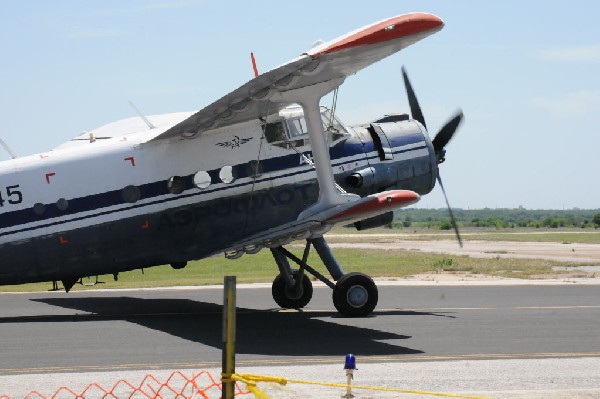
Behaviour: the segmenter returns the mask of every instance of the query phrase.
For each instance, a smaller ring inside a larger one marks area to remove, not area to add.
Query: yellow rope
[[[269,397],[257,388],[257,382],[275,382],[285,386],[288,382],[311,385],[316,385],[332,387],[348,388],[350,386],[346,384],[329,383],[292,379],[280,377],[266,376],[240,373],[236,373],[231,375],[222,374],[223,382],[238,381],[246,384],[247,389],[253,393],[258,399],[269,399]],[[398,389],[356,385],[350,385],[351,388],[377,391],[381,391],[422,395],[426,395],[442,397],[448,397],[468,399],[488,399],[488,398],[477,396],[467,396],[448,393]]]

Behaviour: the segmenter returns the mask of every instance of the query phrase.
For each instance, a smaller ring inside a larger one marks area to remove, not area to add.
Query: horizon
[[[468,208],[452,207],[452,210],[469,211],[485,210],[489,210],[494,211],[494,210],[525,211],[556,211],[565,212],[569,211],[596,212],[600,212],[600,208],[580,208],[576,207],[567,209],[565,208],[561,209],[541,208],[534,208],[518,207],[512,208],[500,207],[494,208],[490,207],[476,208]],[[410,207],[399,209],[399,212],[412,209],[417,210],[425,210],[448,211],[448,207],[432,207],[428,208],[418,207],[414,207]]]

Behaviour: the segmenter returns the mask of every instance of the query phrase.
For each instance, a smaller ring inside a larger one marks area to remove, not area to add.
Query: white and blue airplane
[[[373,311],[379,298],[374,280],[361,273],[344,273],[322,235],[335,225],[354,223],[360,229],[382,225],[391,221],[393,210],[416,203],[440,181],[437,165],[444,161],[445,148],[464,116],[459,111],[431,141],[419,105],[404,68],[403,73],[412,116],[394,113],[362,125],[346,127],[331,110],[319,105],[322,97],[338,88],[350,75],[442,29],[444,21],[428,13],[409,13],[377,22],[325,43],[318,44],[298,57],[255,78],[200,111],[136,117],[113,122],[76,137],[48,152],[0,162],[0,285],[59,280],[68,292],[80,278],[169,264],[176,269],[184,267],[186,262],[220,253],[233,259],[269,248],[280,271],[272,285],[273,298],[282,308],[302,308],[309,303],[313,291],[308,272],[332,288],[335,308],[344,316],[365,316]],[[306,263],[313,246],[332,278],[325,277]],[[292,254],[283,246],[297,240],[307,240],[302,260]]]

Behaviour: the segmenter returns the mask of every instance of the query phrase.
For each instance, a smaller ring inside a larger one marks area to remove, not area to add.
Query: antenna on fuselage
[[[153,129],[157,127],[151,123],[146,117],[144,114],[142,114],[140,110],[130,101],[127,101],[137,114],[144,122],[148,127],[149,129]]]
[[[17,156],[7,144],[1,139],[0,140],[0,144],[8,153],[11,157],[12,159],[16,159],[17,157]]]

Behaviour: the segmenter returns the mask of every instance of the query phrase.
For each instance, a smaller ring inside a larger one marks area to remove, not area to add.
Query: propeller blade
[[[451,221],[451,223],[455,231],[457,239],[461,248],[463,247],[462,239],[461,238],[457,224],[450,205],[448,199],[445,189],[443,185],[442,180],[438,171],[438,174],[437,179],[441,188],[446,202],[450,217]]]
[[[402,66],[402,72],[406,90],[412,117],[414,119],[418,121],[427,129],[423,114],[407,74],[406,70],[404,66]]]
[[[453,137],[464,116],[460,109],[457,114],[444,125],[432,141],[432,144],[438,158],[438,163],[444,162],[444,148]],[[407,74],[405,67],[402,65],[402,73],[412,116],[412,118],[418,121],[427,129],[423,114]],[[438,171],[437,180],[442,190],[448,209],[452,225],[456,234],[457,239],[461,248],[463,247],[462,241],[456,221],[450,205],[448,199],[445,189]]]
[[[460,109],[455,116],[451,119],[443,126],[435,137],[432,142],[434,149],[436,153],[441,151],[448,143],[456,132],[458,127],[462,121],[464,117],[463,113]]]

